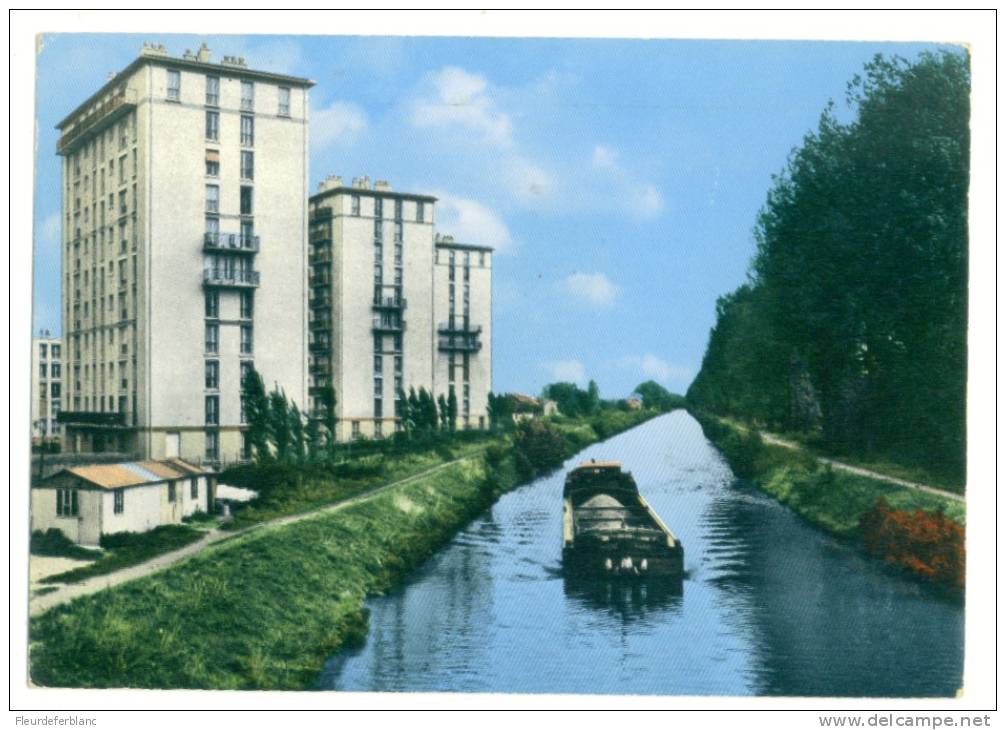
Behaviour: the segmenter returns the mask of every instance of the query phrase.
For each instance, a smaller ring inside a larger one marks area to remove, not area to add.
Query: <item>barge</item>
[[[620,463],[589,461],[571,470],[567,476],[563,493],[563,560],[565,571],[574,575],[642,577],[649,576],[681,577],[683,573],[683,546],[640,494],[631,473],[623,471]]]

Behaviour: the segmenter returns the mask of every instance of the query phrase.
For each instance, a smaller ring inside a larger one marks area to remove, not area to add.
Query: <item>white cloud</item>
[[[613,305],[618,289],[603,273],[595,273],[591,274],[578,272],[566,277],[563,281],[563,288],[571,295],[596,306],[607,307]]]
[[[433,194],[438,198],[437,211],[437,229],[443,233],[454,236],[456,240],[479,245],[493,246],[497,252],[506,253],[512,249],[513,241],[508,227],[493,211],[477,201],[436,190]]]
[[[663,383],[672,383],[685,384],[691,379],[692,373],[689,368],[676,365],[653,354],[649,353],[641,356],[628,356],[621,359],[619,363],[622,367],[635,370],[645,377]]]
[[[552,379],[556,381],[571,382],[581,385],[587,383],[587,375],[583,364],[578,360],[564,360],[544,363],[551,374]]]
[[[489,92],[489,85],[486,78],[457,67],[445,67],[428,75],[426,79],[426,93],[413,102],[412,121],[416,127],[456,126],[481,135],[482,141],[501,146],[510,146],[512,142],[512,125],[509,115],[500,110]]]
[[[619,162],[617,150],[603,145],[595,145],[591,155],[591,167],[600,174],[604,175],[605,190],[613,191],[615,199],[619,201],[623,209],[638,218],[651,218],[663,211],[664,203],[661,193],[654,184],[644,181],[640,181]]]
[[[353,141],[361,132],[367,128],[367,119],[365,113],[357,106],[348,102],[336,101],[324,108],[312,110],[311,114],[310,137],[312,144],[317,148],[323,148],[335,143],[345,143]]]

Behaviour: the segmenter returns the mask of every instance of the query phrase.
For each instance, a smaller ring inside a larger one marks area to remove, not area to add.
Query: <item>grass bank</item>
[[[314,686],[325,659],[343,647],[361,643],[366,636],[367,618],[363,603],[367,596],[385,591],[428,558],[459,529],[522,480],[510,437],[496,437],[482,455],[471,455],[444,468],[342,508],[283,527],[266,527],[221,543],[180,564],[150,576],[57,607],[30,620],[30,659],[32,680],[42,686],[249,689],[302,689]],[[564,440],[580,448],[600,438],[592,425],[560,423]],[[648,412],[604,424],[629,428],[657,414]]]
[[[884,481],[833,469],[820,463],[813,453],[764,443],[757,432],[731,421],[706,414],[693,412],[707,437],[718,447],[736,475],[747,480],[813,524],[835,535],[856,542],[874,554],[879,554],[871,548],[872,535],[865,532],[878,515],[898,515],[905,528],[892,538],[900,546],[898,551],[886,550],[882,556],[892,564],[920,566],[917,575],[928,576],[932,572],[921,569],[921,562],[914,559],[913,551],[929,551],[932,546],[919,546],[919,529],[935,518],[958,528],[943,536],[949,541],[952,537],[963,548],[963,530],[966,518],[966,505],[960,501]],[[945,583],[957,584],[963,580],[963,552],[955,575]]]
[[[908,511],[921,510],[931,512],[941,511],[958,524],[965,525],[965,506],[962,502],[887,482],[836,470],[821,464],[813,454],[764,443],[756,433],[734,423],[707,414],[693,413],[702,426],[705,434],[719,449],[737,475],[748,480],[814,524],[838,536],[853,537],[858,534],[860,517],[874,507],[877,499],[881,497],[893,508]]]

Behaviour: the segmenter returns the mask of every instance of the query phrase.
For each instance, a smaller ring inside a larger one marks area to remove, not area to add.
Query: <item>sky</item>
[[[219,36],[62,33],[43,36],[37,58],[37,122],[34,227],[33,327],[60,333],[60,171],[55,124],[137,55],[144,41],[162,42],[173,57],[207,42],[216,61],[225,55],[243,55],[251,68],[309,77],[318,83],[311,91],[309,182],[312,190],[327,174],[388,180],[395,190],[437,195],[437,229],[465,242],[494,246],[493,311],[493,390],[538,393],[546,382],[597,380],[603,397],[623,397],[647,379],[683,394],[698,371],[715,315],[715,299],[743,284],[754,249],[753,227],[772,180],[832,99],[844,119],[846,83],[877,53],[913,58],[934,44],[847,42],[451,38],[351,36]]]

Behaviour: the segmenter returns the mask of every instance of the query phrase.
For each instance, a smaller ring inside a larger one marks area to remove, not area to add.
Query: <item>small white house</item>
[[[31,488],[31,529],[43,531],[56,527],[75,543],[97,546],[102,535],[123,532],[144,532],[163,525],[180,523],[183,518],[198,512],[209,512],[214,504],[215,474],[180,459],[77,466],[64,469],[46,478]]]

